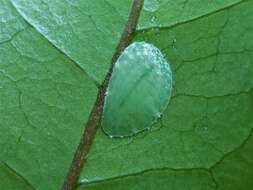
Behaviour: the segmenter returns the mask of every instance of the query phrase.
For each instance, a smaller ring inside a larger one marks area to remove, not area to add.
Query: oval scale
[[[153,45],[145,42],[135,42],[126,48],[115,64],[110,82],[106,94],[102,120],[102,127],[105,133],[111,137],[124,137],[131,136],[137,133],[150,128],[153,123],[158,119],[167,106],[171,95],[172,87],[172,73],[169,64],[159,49]]]

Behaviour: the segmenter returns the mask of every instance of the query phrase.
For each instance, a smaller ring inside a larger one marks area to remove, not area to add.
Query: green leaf
[[[252,130],[251,133],[247,140],[240,146],[232,152],[224,156],[223,159],[212,168],[211,169],[212,174],[213,172],[214,180],[216,181],[218,188],[226,190],[226,189],[235,190],[239,189],[242,190],[247,190],[252,188],[253,184],[252,178],[253,174],[252,166],[253,164],[253,139]]]
[[[211,0],[213,1],[205,0],[177,0],[173,1],[169,0],[145,0],[141,18],[140,20],[139,29],[147,29],[151,27],[157,28],[166,27],[170,27],[179,24],[198,19],[204,16],[204,15],[208,15],[221,10],[227,9],[227,7],[235,5],[239,3],[243,2],[243,0]]]
[[[253,46],[251,35],[253,27],[251,23],[252,13],[252,0],[226,8],[203,17],[171,28],[152,29],[140,32],[135,39],[151,43],[163,50],[170,60],[174,75],[175,83],[174,94],[161,122],[154,126],[157,130],[124,140],[112,140],[105,137],[103,133],[98,134],[85,169],[82,178],[89,182],[137,173],[152,168],[171,168],[178,169],[201,168],[209,168],[213,166],[227,154],[241,145],[249,135],[253,126],[252,94],[253,80],[252,52]]]
[[[168,188],[181,190],[190,189],[248,190],[252,187],[253,169],[252,157],[253,101],[253,41],[252,37],[253,27],[252,19],[253,5],[252,0],[223,0],[207,1],[193,0],[159,1],[159,7],[152,11],[143,9],[142,15],[134,41],[145,41],[158,47],[170,61],[175,83],[171,100],[162,118],[153,126],[151,131],[141,133],[133,137],[122,139],[111,139],[100,129],[97,134],[80,179],[81,185],[78,189],[146,189],[150,190]],[[101,82],[106,72],[128,15],[131,1],[106,0],[102,1],[33,0],[29,1],[19,0],[0,0],[0,162],[0,187],[7,190],[48,189],[59,189],[66,173],[97,93],[96,83]]]
[[[8,190],[8,189],[12,190],[19,189],[23,189],[32,190],[33,188],[27,181],[17,174],[14,170],[4,163],[0,162],[0,180],[1,178],[0,187],[1,189],[5,189]]]
[[[95,100],[97,89],[92,80],[66,56],[60,52],[45,38],[40,34],[19,15],[9,1],[1,0],[0,5],[1,30],[0,37],[0,116],[0,160],[6,163],[30,183],[35,189],[58,189],[62,182],[83,129],[83,125]],[[13,190],[16,182],[17,181],[13,181]],[[1,187],[2,180],[0,180]]]
[[[168,63],[158,48],[150,44],[143,42],[135,42],[126,48],[115,64],[110,82],[107,90],[107,94],[105,100],[104,111],[102,121],[103,130],[111,137],[124,137],[133,135],[144,130],[150,129],[151,125],[155,123],[158,118],[161,117],[162,113],[168,104],[172,89],[172,74]]]
[[[123,177],[119,177],[111,180],[106,180],[99,183],[93,183],[81,186],[78,190],[94,190],[98,189],[109,190],[115,190],[119,189],[124,190],[128,190],[130,186],[133,190],[137,189],[154,190],[158,189],[161,190],[167,190],[168,188],[178,190],[185,190],[183,189],[192,190],[213,190],[217,189],[226,190],[248,190],[252,188],[253,184],[252,180],[253,172],[252,168],[253,164],[253,137],[251,132],[251,134],[246,141],[232,152],[231,152],[226,155],[216,164],[210,170],[204,169],[177,170],[167,169],[166,168],[162,169],[150,170],[146,171],[133,175]]]
[[[212,178],[211,174],[207,170],[201,169],[197,169],[182,171],[178,170],[164,169],[160,169],[162,170],[147,171],[143,173],[136,175],[128,176],[121,178],[120,177],[112,180],[108,180],[97,184],[95,183],[82,186],[77,190],[101,190],[99,189],[108,190],[129,190],[130,186],[132,190],[166,190],[170,189],[177,190],[214,190],[216,185]]]
[[[111,59],[124,27],[128,15],[117,11],[118,3],[111,0],[100,1],[96,0],[96,1],[79,0],[75,1],[59,0],[52,1],[34,0],[12,0],[13,4],[24,18],[37,30],[61,51],[65,54],[84,70],[93,80],[100,83],[104,78],[109,66]],[[125,1],[120,5],[130,9],[131,1]]]

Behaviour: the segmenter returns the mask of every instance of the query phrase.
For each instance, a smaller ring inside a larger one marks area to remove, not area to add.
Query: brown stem
[[[91,146],[97,130],[100,125],[104,102],[106,89],[107,89],[112,73],[114,65],[118,58],[131,41],[134,33],[136,29],[137,24],[143,4],[143,0],[133,0],[132,8],[124,31],[122,34],[120,41],[112,58],[111,65],[107,74],[101,86],[99,87],[97,97],[94,105],[91,111],[82,136],[69,169],[63,185],[61,189],[64,190],[74,190],[77,184],[78,179],[86,158]]]

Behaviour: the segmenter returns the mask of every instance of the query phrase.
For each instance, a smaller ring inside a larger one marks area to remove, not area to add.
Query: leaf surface
[[[151,29],[144,32],[140,31],[136,37],[135,41],[145,41],[153,44],[163,50],[171,64],[175,83],[172,98],[160,122],[153,126],[153,132],[145,132],[135,137],[122,140],[115,140],[109,139],[99,132],[89,157],[83,176],[84,181],[92,182],[120,176],[124,176],[150,169],[170,168],[174,169],[211,168],[227,154],[238,148],[248,137],[253,127],[252,92],[253,83],[252,76],[253,72],[252,57],[253,44],[251,36],[253,26],[251,21],[252,17],[252,1],[246,1],[198,19],[167,29]],[[97,175],[98,170],[100,175]]]
[[[86,164],[80,179],[81,184],[79,189],[145,189],[169,188],[178,189],[219,189],[223,190],[238,189],[248,190],[251,185],[253,166],[252,159],[253,93],[253,41],[252,34],[253,28],[252,17],[253,7],[252,0],[200,1],[178,1],[161,1],[159,8],[154,11],[143,10],[138,31],[133,41],[145,41],[153,44],[163,52],[171,65],[175,83],[172,98],[160,121],[153,126],[150,132],[144,132],[136,136],[123,139],[111,139],[100,130],[98,131]],[[68,168],[88,115],[96,97],[97,89],[95,84],[101,82],[105,74],[128,15],[131,1],[74,1],[48,1],[0,0],[0,139],[0,163],[0,174],[6,180],[0,180],[0,185],[12,190],[41,189],[59,189]]]
[[[173,1],[169,0],[145,0],[144,6],[139,26],[139,29],[145,30],[151,28],[166,28],[193,20],[199,19],[205,15],[208,15],[227,8],[228,7],[233,6],[244,1],[242,0],[222,0],[224,1],[216,0],[211,1],[207,0],[177,0]]]
[[[130,9],[131,1],[125,1],[120,5],[127,9],[126,14],[118,12],[114,4],[119,5],[111,0],[96,1],[80,0],[75,1],[61,0],[46,0],[48,1],[40,0],[12,0],[13,4],[24,18],[37,30],[43,35],[62,52],[65,54],[84,70],[95,82],[100,83],[104,78],[110,64],[112,56],[120,38],[127,19],[128,9]]]
[[[15,190],[22,189],[33,190],[33,187],[24,179],[16,173],[16,171],[9,167],[7,164],[0,162],[0,180],[1,178],[0,187],[2,189],[6,189]]]
[[[1,18],[6,21],[1,23],[1,29],[0,40],[0,111],[0,160],[4,162],[29,182],[35,189],[58,189],[62,182],[83,129],[83,125],[88,116],[90,110],[96,97],[97,89],[92,80],[78,67],[67,57],[60,52],[46,39],[25,21],[16,11],[9,1],[0,0],[0,8]]]

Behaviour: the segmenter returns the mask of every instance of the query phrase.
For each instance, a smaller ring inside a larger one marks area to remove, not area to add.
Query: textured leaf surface
[[[111,180],[107,180],[103,182],[85,185],[86,186],[82,186],[77,190],[94,190],[98,189],[111,190],[117,189],[128,190],[130,186],[132,190],[137,190],[141,189],[150,190],[165,190],[169,189],[182,190],[238,190],[248,190],[252,188],[253,184],[252,180],[253,172],[252,168],[253,164],[253,138],[251,134],[242,146],[239,147],[234,151],[224,156],[222,160],[221,160],[209,170],[205,169],[178,170],[166,169],[152,170],[124,177],[119,177]]]
[[[163,50],[170,60],[174,76],[175,84],[171,101],[161,121],[153,127],[153,132],[144,133],[136,137],[123,140],[114,140],[106,138],[102,132],[98,133],[95,143],[89,157],[83,176],[84,181],[94,181],[137,173],[152,168],[171,168],[175,169],[210,168],[222,159],[225,155],[239,147],[248,137],[253,127],[252,89],[253,85],[252,76],[253,72],[252,57],[253,44],[252,39],[252,1],[246,1],[195,20],[171,28],[153,29],[142,31],[136,36],[136,40],[149,42]],[[100,175],[97,175],[98,170]]]
[[[248,190],[252,186],[253,170],[252,139],[253,117],[253,52],[253,25],[252,21],[253,5],[252,0],[244,1],[229,0],[223,1],[158,1],[162,4],[154,11],[143,10],[142,17],[139,26],[140,30],[134,40],[151,43],[160,48],[170,61],[175,82],[172,98],[161,120],[152,127],[152,132],[144,132],[134,137],[123,139],[111,139],[99,130],[81,178],[81,189],[147,189],[168,188],[183,190],[189,189]],[[83,1],[31,1],[13,0],[14,7],[8,0],[0,0],[0,144],[0,186],[12,190],[43,189],[59,189],[81,134],[83,125],[92,106],[97,92],[94,80],[101,81],[105,73],[121,31],[128,14],[130,1],[92,1],[92,5]],[[87,10],[86,5],[91,6],[87,14],[91,13],[96,24],[103,31],[97,33],[87,16],[75,9]],[[76,14],[75,19],[71,17],[71,27],[64,27],[65,19],[61,10]],[[115,24],[112,31],[105,26]],[[99,15],[102,6],[106,15]],[[100,49],[98,53],[90,46]],[[92,33],[100,37],[88,36]],[[64,35],[71,41],[66,41]]]
[[[227,7],[235,5],[243,1],[244,0],[211,0],[213,1],[207,0],[178,0],[174,1],[168,0],[145,0],[144,6],[139,26],[139,29],[146,29],[152,27],[156,28],[165,27],[170,27],[177,24],[184,23],[190,20],[194,20],[203,17],[203,15],[211,14],[213,13],[227,8]]]
[[[103,182],[99,184],[90,184],[77,189],[80,190],[101,190],[99,189],[108,190],[129,190],[129,186],[133,190],[163,190],[173,189],[174,190],[215,190],[215,183],[212,178],[211,174],[207,171],[202,169],[197,169],[185,171],[165,169],[161,169],[163,170],[149,171],[136,175],[116,179]]]
[[[49,43],[48,41],[33,28],[23,20],[21,16],[17,13],[9,1],[1,0],[0,3],[1,24],[0,43],[0,109],[0,160],[9,165],[12,170],[19,174],[29,181],[35,189],[57,189],[62,182],[72,156],[74,150],[79,140],[83,125],[89,113],[89,110],[93,104],[97,90],[93,82],[70,60]],[[16,189],[21,190],[20,185]],[[14,185],[11,190],[15,190]]]
[[[78,0],[73,1],[63,0],[45,0],[12,0],[13,4],[27,21],[59,49],[78,64],[91,78],[98,82],[102,81],[108,69],[111,59],[122,32],[128,15],[128,11],[125,11],[126,15],[117,11],[118,3],[111,0],[96,1]],[[131,1],[122,1],[121,7],[130,8]]]
[[[102,126],[105,133],[112,137],[119,137],[130,136],[140,132],[151,128],[151,127],[162,114],[162,113],[167,106],[171,95],[172,87],[172,73],[169,64],[159,49],[152,45],[144,42],[135,42],[128,46],[119,58],[114,67],[111,80],[109,84],[105,100],[104,111],[102,121]]]
[[[4,190],[4,189],[9,190],[21,189],[32,190],[33,188],[27,181],[20,176],[16,175],[18,174],[10,168],[4,163],[0,162],[0,180],[1,178],[0,184],[0,188]]]

